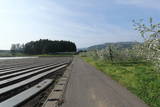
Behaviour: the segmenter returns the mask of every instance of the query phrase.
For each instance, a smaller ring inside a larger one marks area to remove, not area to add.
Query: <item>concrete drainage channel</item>
[[[47,99],[43,105],[42,107],[59,107],[64,101],[64,97],[66,89],[69,79],[71,71],[72,65],[74,64],[70,64],[70,65],[66,70],[62,76],[60,79],[59,77],[59,79],[55,85],[52,91],[49,95]]]

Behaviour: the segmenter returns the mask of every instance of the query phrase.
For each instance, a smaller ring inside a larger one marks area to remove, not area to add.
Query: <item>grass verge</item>
[[[160,107],[160,73],[154,71],[153,68],[152,64],[147,63],[142,61],[132,62],[123,62],[115,63],[105,62],[101,60],[95,60],[91,58],[87,57],[83,57],[81,58],[103,72],[107,75],[111,76],[114,80],[116,80],[122,85],[128,88],[131,92],[135,94],[141,99],[145,102],[151,107]]]
[[[35,55],[33,56],[44,57],[70,57],[74,55],[70,54],[43,54],[41,55]]]

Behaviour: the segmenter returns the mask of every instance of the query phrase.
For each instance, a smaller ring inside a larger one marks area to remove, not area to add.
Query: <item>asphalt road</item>
[[[120,85],[109,77],[105,75],[101,72],[95,69],[95,68],[83,61],[79,58],[76,57],[73,62],[73,67],[71,75],[67,88],[65,96],[65,101],[62,106],[63,107],[149,107],[141,101],[141,100],[131,93],[125,88]]]

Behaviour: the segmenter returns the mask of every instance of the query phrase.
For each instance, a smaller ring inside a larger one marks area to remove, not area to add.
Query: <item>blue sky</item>
[[[10,49],[11,43],[24,43],[28,42],[32,40],[44,39],[46,38],[54,40],[68,40],[72,41],[76,43],[78,48],[88,47],[92,45],[97,44],[108,42],[131,41],[141,41],[142,39],[137,32],[133,30],[133,26],[132,19],[147,19],[152,16],[156,22],[160,22],[160,0],[0,0],[0,49]]]

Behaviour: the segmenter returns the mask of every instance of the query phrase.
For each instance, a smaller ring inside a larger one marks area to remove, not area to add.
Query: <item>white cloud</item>
[[[70,40],[76,43],[78,47],[86,47],[92,45],[106,42],[127,41],[133,41],[137,39],[137,36],[133,35],[136,34],[131,30],[126,29],[119,26],[114,25],[106,23],[105,21],[102,25],[103,21],[99,20],[97,20],[98,17],[96,12],[91,13],[87,11],[87,13],[85,10],[81,11],[81,9],[77,11],[78,10],[63,5],[51,0],[45,0],[45,2],[42,0],[36,0],[32,2],[34,0],[18,0],[10,2],[12,0],[3,0],[6,2],[1,2],[1,0],[0,1],[0,18],[1,16],[0,25],[0,38],[1,36],[0,45],[0,49],[9,49],[11,43],[23,43],[27,42],[31,40],[36,40],[41,38],[56,39]],[[86,1],[84,0],[83,0],[84,2],[79,2],[74,4],[81,7],[83,7],[83,4],[90,9],[93,5],[86,4],[84,3]],[[94,10],[97,7],[95,6]],[[87,22],[89,23],[84,23]]]
[[[147,8],[160,9],[160,5],[159,7],[160,3],[160,0],[115,0],[116,3],[128,5],[132,5],[140,7]]]
[[[65,22],[63,27],[56,32],[55,31],[56,35],[64,35],[59,37],[59,38],[62,37],[62,38],[67,40],[71,40],[75,42],[76,42],[78,47],[85,47],[90,46],[95,44],[99,44],[107,42],[112,42],[129,41],[135,41],[138,37],[140,40],[140,37],[131,29],[126,29],[119,26],[117,26],[109,24],[105,24],[104,26],[96,25],[98,26],[83,24],[69,22]],[[63,31],[61,30],[62,28],[63,30]]]

